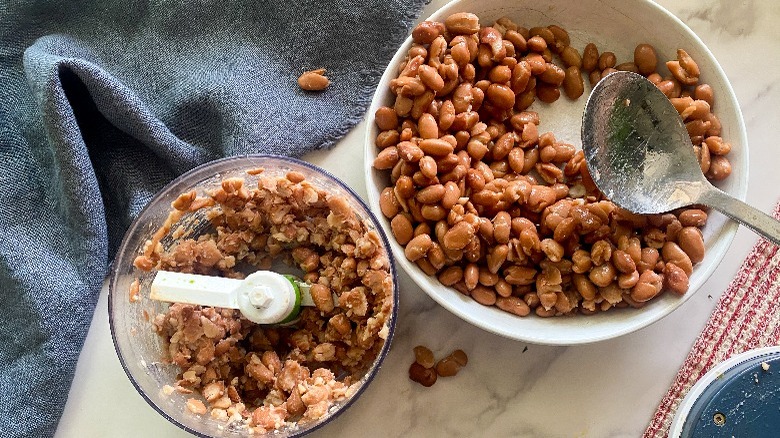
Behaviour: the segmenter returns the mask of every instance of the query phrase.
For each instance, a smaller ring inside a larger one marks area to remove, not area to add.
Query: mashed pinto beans
[[[396,102],[376,111],[378,153],[372,167],[389,172],[388,185],[380,192],[380,210],[388,218],[395,239],[405,247],[405,256],[427,274],[481,303],[524,317],[532,312],[543,317],[576,313],[591,314],[617,307],[638,307],[667,290],[684,295],[694,265],[704,258],[704,242],[700,228],[706,224],[707,212],[694,208],[661,215],[636,215],[617,207],[600,193],[590,177],[582,151],[548,133],[540,132],[540,116],[528,108],[537,100],[551,104],[562,96],[577,100],[584,92],[584,74],[594,84],[613,71],[626,70],[643,74],[668,96],[684,121],[703,172],[711,180],[722,180],[732,172],[727,156],[732,146],[720,138],[721,123],[712,110],[715,102],[711,86],[699,82],[700,71],[694,60],[681,48],[665,65],[670,74],[664,77],[656,71],[659,63],[655,49],[650,44],[638,44],[631,60],[619,63],[615,54],[590,43],[581,52],[571,46],[567,31],[557,26],[523,28],[505,17],[488,26],[481,26],[477,15],[457,12],[443,22],[421,22],[412,33],[413,44],[390,87]]]
[[[304,272],[303,278],[311,283],[316,307],[304,307],[297,323],[288,327],[259,326],[243,318],[238,310],[205,307],[176,303],[153,319],[154,330],[167,342],[169,361],[181,368],[180,379],[175,384],[175,390],[193,394],[186,407],[195,414],[209,414],[214,418],[261,433],[296,423],[310,422],[323,417],[334,403],[350,396],[360,379],[374,363],[388,334],[388,321],[393,305],[393,285],[388,258],[379,235],[356,215],[345,199],[329,194],[307,182],[302,174],[291,172],[282,178],[263,175],[260,169],[249,173],[259,174],[256,187],[247,186],[241,178],[227,179],[207,196],[197,197],[194,191],[181,195],[172,205],[174,209],[165,224],[146,245],[133,264],[144,271],[155,269],[239,278],[257,269],[269,269],[274,259],[280,259]],[[178,241],[166,251],[159,242],[185,213],[203,209],[216,232],[185,239],[181,227],[171,233]]]

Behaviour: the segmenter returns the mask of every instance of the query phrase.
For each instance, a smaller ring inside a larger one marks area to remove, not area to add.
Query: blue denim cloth
[[[407,33],[425,0],[313,1],[199,1],[185,2],[106,0],[92,1],[0,1],[0,270],[0,437],[45,436],[53,434],[65,403],[75,367],[109,263],[129,223],[156,191],[176,176],[199,164],[225,156],[262,152],[295,156],[332,145],[362,118],[383,69]],[[295,81],[302,71],[323,67],[333,84],[323,93],[303,92]],[[358,166],[362,165],[360,157],[344,157]]]

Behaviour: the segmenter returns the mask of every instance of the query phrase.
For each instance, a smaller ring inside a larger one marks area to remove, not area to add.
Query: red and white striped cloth
[[[753,248],[726,291],[721,296],[706,326],[695,342],[673,383],[661,402],[644,434],[644,438],[660,438],[668,436],[669,428],[679,404],[695,382],[714,366],[732,356],[755,348],[778,345],[780,341],[780,258],[780,249],[762,238]],[[780,219],[780,202],[774,209],[774,216]]]

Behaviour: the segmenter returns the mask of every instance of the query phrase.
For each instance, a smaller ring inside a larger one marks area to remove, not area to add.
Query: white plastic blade
[[[242,284],[242,280],[211,276],[163,271],[158,271],[151,285],[150,298],[156,300],[214,307],[238,309],[239,307],[234,291]]]

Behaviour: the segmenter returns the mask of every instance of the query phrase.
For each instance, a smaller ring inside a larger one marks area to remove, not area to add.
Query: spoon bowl
[[[690,138],[681,118],[669,99],[651,82],[641,75],[630,72],[615,72],[604,78],[593,90],[586,105],[582,125],[582,142],[588,167],[594,182],[606,197],[624,209],[641,214],[657,214],[696,204],[712,207],[752,229],[774,243],[780,245],[780,222],[714,187],[705,177],[695,156]]]

